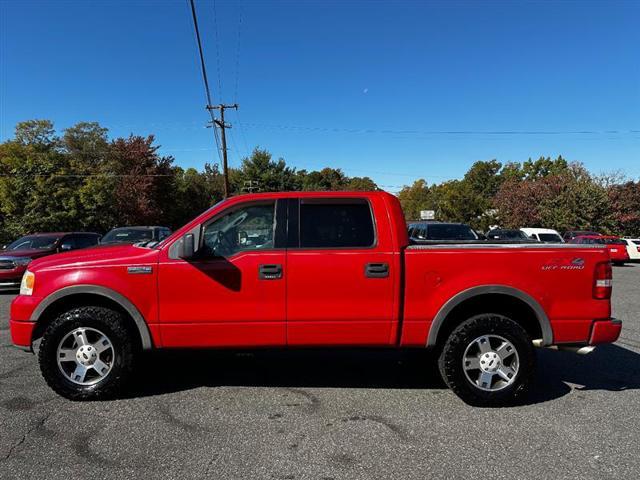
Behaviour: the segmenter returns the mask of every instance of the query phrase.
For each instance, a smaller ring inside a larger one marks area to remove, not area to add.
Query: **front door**
[[[276,200],[262,202],[240,203],[214,215],[200,226],[195,257],[188,260],[167,256],[159,262],[159,326],[163,345],[167,347],[206,347],[221,346],[286,345],[285,275],[286,251],[276,243]]]

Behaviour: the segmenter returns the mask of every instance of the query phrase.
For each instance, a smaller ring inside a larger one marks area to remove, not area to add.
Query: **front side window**
[[[375,242],[374,226],[370,207],[367,201],[329,201],[325,202],[317,201],[306,202],[302,201],[300,205],[300,247],[305,248],[348,248],[371,247]]]
[[[227,257],[239,252],[248,250],[269,249],[274,247],[275,209],[275,202],[269,202],[264,204],[254,204],[236,209],[216,219],[204,227],[203,234],[203,242],[200,254],[207,256],[218,256]]]

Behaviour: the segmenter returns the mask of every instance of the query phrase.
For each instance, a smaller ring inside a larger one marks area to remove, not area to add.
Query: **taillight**
[[[610,262],[601,262],[596,265],[595,270],[593,290],[593,298],[598,299],[610,299],[612,290],[612,268]]]

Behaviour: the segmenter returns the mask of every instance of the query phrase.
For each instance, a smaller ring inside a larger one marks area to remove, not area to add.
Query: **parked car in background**
[[[169,236],[171,232],[170,228],[159,226],[131,226],[127,227],[120,227],[112,229],[102,238],[100,243],[104,245],[117,244],[133,244],[141,242],[158,242]]]
[[[614,236],[594,235],[586,236],[587,235],[575,237],[567,243],[580,244],[605,245],[609,251],[611,262],[616,265],[621,265],[629,260],[629,255],[627,252],[627,242],[621,238]]]
[[[493,229],[487,232],[486,239],[490,241],[493,240],[505,240],[518,241],[529,242],[534,240],[520,230],[516,229],[498,229]]]
[[[432,240],[481,240],[481,238],[469,225],[458,223],[446,223],[432,221],[428,222],[417,222],[408,224],[408,233],[410,240],[416,242]]]
[[[0,253],[0,289],[15,289],[19,287],[22,276],[27,267],[32,260],[56,253],[95,246],[99,243],[100,234],[87,232],[63,233],[41,233],[24,236],[4,247]]]
[[[579,236],[597,236],[601,235],[600,233],[592,231],[578,230],[575,230],[571,231],[566,231],[563,236],[564,241],[567,242],[570,240]]]
[[[640,239],[635,239],[623,238],[627,244],[627,252],[629,256],[630,261],[636,262],[640,261]]]
[[[552,229],[538,228],[521,228],[520,230],[526,234],[529,238],[545,243],[564,243],[563,239],[557,231]]]

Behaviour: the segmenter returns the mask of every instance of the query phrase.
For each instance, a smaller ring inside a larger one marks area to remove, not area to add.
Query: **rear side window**
[[[300,205],[300,247],[305,248],[341,248],[370,247],[374,245],[375,237],[372,214],[368,202],[361,200],[322,201],[303,201]]]
[[[560,236],[555,234],[549,233],[542,233],[540,234],[539,235],[539,240],[543,242],[561,242],[562,240]]]
[[[626,245],[626,241],[625,241],[621,239],[614,239],[608,238],[603,240],[605,244],[614,245]]]

